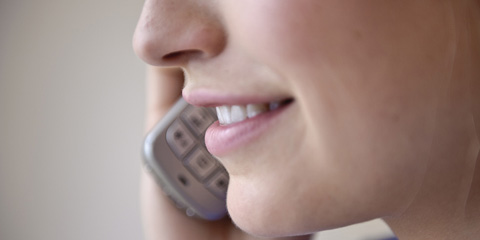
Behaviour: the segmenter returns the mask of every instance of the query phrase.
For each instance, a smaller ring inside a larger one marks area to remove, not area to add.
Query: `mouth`
[[[281,101],[277,101],[261,104],[231,105],[224,105],[217,107],[218,121],[214,122],[207,130],[205,134],[205,145],[210,153],[218,157],[222,157],[236,153],[242,154],[243,150],[247,149],[247,146],[261,146],[259,139],[271,137],[274,132],[286,129],[289,115],[287,110],[290,109],[294,102],[293,99],[286,99]]]
[[[288,105],[293,102],[293,98],[289,98],[279,101],[274,101],[266,103],[255,103],[243,105],[225,105],[216,107],[217,116],[219,121],[219,125],[225,126],[241,122],[255,117],[259,115],[279,109]]]
[[[274,132],[288,130],[288,124],[292,124],[293,114],[290,109],[295,109],[295,99],[287,95],[273,93],[253,95],[245,94],[227,94],[205,89],[197,89],[193,91],[184,91],[183,96],[186,101],[193,105],[203,107],[212,107],[216,108],[218,120],[213,123],[207,130],[205,134],[205,144],[209,152],[217,157],[223,157],[241,153],[250,146],[254,146],[258,147],[261,143],[260,139],[266,139],[272,137]]]

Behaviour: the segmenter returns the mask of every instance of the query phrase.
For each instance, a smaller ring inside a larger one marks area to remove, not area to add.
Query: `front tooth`
[[[217,116],[220,124],[222,125],[226,125],[234,123],[243,121],[248,118],[252,118],[261,113],[269,111],[269,107],[272,110],[277,109],[280,104],[279,102],[275,102],[270,104],[249,104],[245,106],[243,105],[239,105],[227,106],[227,105],[216,107]]]
[[[216,108],[216,112],[218,120],[220,124],[224,124],[223,115],[221,113],[222,110],[221,107],[217,106]]]
[[[216,107],[217,112],[217,116],[219,120],[219,123],[222,125],[230,124],[231,123],[230,112],[230,107],[228,106],[219,106],[221,107]]]
[[[242,121],[246,119],[247,117],[247,112],[245,107],[243,106],[235,105],[231,107],[230,115],[231,123],[234,123]]]
[[[265,104],[248,104],[246,107],[247,114],[248,118],[252,118],[261,113],[269,111],[268,110],[268,106]]]

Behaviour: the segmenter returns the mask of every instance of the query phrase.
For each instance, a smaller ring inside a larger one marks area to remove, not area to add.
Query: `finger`
[[[180,98],[184,80],[183,71],[179,68],[163,68],[150,66],[147,67],[146,100],[146,129],[148,130],[152,128],[156,122],[158,122],[173,104]]]

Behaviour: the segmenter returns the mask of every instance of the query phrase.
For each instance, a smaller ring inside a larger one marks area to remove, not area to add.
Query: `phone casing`
[[[211,108],[201,108],[190,105],[181,98],[176,103],[166,115],[155,126],[146,136],[143,147],[143,151],[145,167],[149,170],[163,190],[176,204],[180,208],[185,209],[187,215],[196,216],[208,220],[215,220],[223,218],[227,213],[225,201],[229,178],[228,174],[222,165],[206,149],[204,142],[204,135],[207,127],[217,119],[215,110]]]

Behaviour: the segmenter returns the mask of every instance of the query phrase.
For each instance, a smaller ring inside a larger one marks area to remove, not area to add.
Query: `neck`
[[[463,8],[457,6],[452,15],[454,49],[452,59],[452,74],[449,78],[438,101],[437,121],[435,123],[435,134],[432,138],[432,145],[431,156],[428,162],[422,185],[410,206],[401,215],[384,219],[401,240],[430,239],[476,239],[480,234],[480,72],[480,0],[465,0]]]

